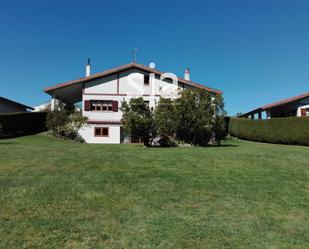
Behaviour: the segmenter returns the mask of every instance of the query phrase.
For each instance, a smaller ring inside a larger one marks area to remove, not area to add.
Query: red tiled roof
[[[282,100],[266,105],[262,106],[261,108],[265,110],[268,109],[279,106],[290,103],[296,101],[300,100],[304,98],[309,97],[309,92],[293,97]]]
[[[131,63],[124,65],[115,68],[91,75],[91,76],[78,79],[65,82],[57,84],[53,86],[48,87],[43,90],[47,93],[48,93],[54,90],[70,86],[76,84],[86,82],[109,75],[123,71],[128,69],[135,68],[143,70],[152,73],[156,73],[154,74],[160,75],[164,74],[164,72],[145,66],[141,64]],[[178,81],[183,84],[192,86],[204,89],[210,92],[217,94],[223,94],[223,92],[219,90],[208,87],[191,81],[188,81],[182,78],[178,77]]]
[[[251,114],[256,113],[260,111],[267,111],[265,110],[269,109],[283,105],[303,99],[309,97],[309,92],[305,93],[300,95],[285,99],[269,104],[263,106],[250,111],[246,113],[241,115],[241,117],[246,116]]]

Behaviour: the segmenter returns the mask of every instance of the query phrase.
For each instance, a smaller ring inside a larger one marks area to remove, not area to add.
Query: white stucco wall
[[[90,81],[85,84],[84,93],[101,93],[110,94],[117,93],[117,74],[113,74],[115,75],[106,76],[106,77]]]
[[[112,144],[119,144],[120,142],[120,125],[114,125],[96,124],[87,124],[82,128],[80,129],[79,134],[85,139],[86,143],[93,143]],[[108,127],[109,129],[109,136],[107,137],[96,137],[94,133],[95,126],[96,127]]]
[[[168,82],[160,80],[158,76],[154,77],[154,76],[150,74],[150,84],[147,86],[144,85],[144,74],[149,75],[141,70],[135,69],[130,70],[126,71],[119,74],[119,94],[138,95],[157,95],[170,94],[175,92],[179,88],[183,88],[183,84],[178,85],[174,85]]]
[[[309,109],[309,105],[306,105],[298,107],[297,112],[297,116],[300,117],[301,117],[301,109],[305,109],[303,108],[308,109]]]

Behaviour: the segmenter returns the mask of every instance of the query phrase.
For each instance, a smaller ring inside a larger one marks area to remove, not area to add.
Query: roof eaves
[[[131,64],[126,64],[103,72],[92,75],[88,77],[84,77],[79,79],[56,84],[56,85],[48,87],[44,89],[44,92],[48,93],[52,91],[57,89],[66,87],[71,86],[75,84],[81,83],[96,79],[102,77],[125,70],[132,68],[135,68],[160,75],[164,74],[164,72],[142,65],[143,64],[129,63]],[[223,94],[223,92],[219,90],[212,88],[206,86],[195,82],[185,80],[185,79],[178,77],[177,77],[180,82],[187,85],[198,87],[217,94]]]
[[[34,108],[20,103],[3,97],[0,97],[0,100],[4,101],[8,103],[14,104],[14,105],[22,107],[28,109],[34,110]]]

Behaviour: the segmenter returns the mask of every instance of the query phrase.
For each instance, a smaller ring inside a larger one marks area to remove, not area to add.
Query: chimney
[[[88,59],[86,66],[86,77],[89,77],[91,74],[91,68],[90,59]]]
[[[184,78],[185,80],[190,81],[190,70],[188,67],[185,71]]]

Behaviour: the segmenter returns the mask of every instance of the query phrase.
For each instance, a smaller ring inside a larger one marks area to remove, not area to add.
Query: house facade
[[[289,117],[309,117],[309,93],[305,93],[300,95],[285,99],[269,104],[263,106],[253,110],[241,115],[240,117],[243,117],[253,119],[262,119],[263,117],[263,113],[265,114],[264,117],[268,118],[268,119],[272,118]]]
[[[142,97],[149,108],[154,108],[161,97],[170,98],[177,98],[182,90],[189,88],[201,88],[209,92],[214,95],[223,93],[221,91],[190,81],[190,73],[188,69],[185,72],[185,78],[180,78],[175,75],[165,73],[150,67],[134,63],[127,64],[104,72],[92,75],[90,73],[90,64],[88,63],[86,67],[86,77],[80,79],[58,84],[54,86],[46,88],[44,91],[52,96],[51,105],[51,109],[55,111],[60,102],[69,103],[76,103],[81,102],[82,106],[82,115],[88,118],[87,123],[80,131],[80,134],[87,143],[101,143],[116,144],[130,142],[137,142],[134,138],[130,138],[123,130],[121,124],[122,114],[120,107],[123,101],[128,101],[132,98]]]
[[[22,112],[26,112],[29,110],[33,110],[33,108],[9,99],[2,97],[0,97],[0,113],[9,113]]]

